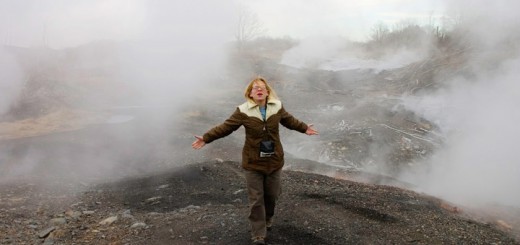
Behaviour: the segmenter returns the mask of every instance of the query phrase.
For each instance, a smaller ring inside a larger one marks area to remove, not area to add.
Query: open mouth
[[[262,93],[257,93],[257,96],[262,96],[264,94]]]

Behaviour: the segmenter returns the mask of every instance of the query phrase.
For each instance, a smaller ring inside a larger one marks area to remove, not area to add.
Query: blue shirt
[[[263,106],[259,106],[260,112],[264,121],[266,120],[266,108],[265,106],[261,107]]]

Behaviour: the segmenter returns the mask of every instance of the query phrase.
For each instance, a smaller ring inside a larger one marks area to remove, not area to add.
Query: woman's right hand
[[[204,146],[205,146],[206,143],[204,141],[202,136],[199,136],[195,135],[196,140],[192,143],[192,147],[195,149],[200,149]]]

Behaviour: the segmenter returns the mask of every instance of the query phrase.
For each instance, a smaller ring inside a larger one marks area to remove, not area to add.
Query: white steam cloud
[[[332,37],[318,36],[310,37],[303,40],[296,46],[285,52],[280,63],[299,68],[316,68],[322,64],[337,56],[339,51],[344,50],[348,41],[337,36]]]
[[[20,144],[8,142],[0,150],[0,166],[9,168],[0,175],[42,174],[51,173],[70,175],[75,171],[90,175],[115,176],[123,169],[152,170],[160,164],[183,164],[174,161],[175,157],[168,143],[185,132],[178,132],[173,125],[183,118],[180,111],[185,104],[195,102],[202,90],[219,82],[227,75],[225,70],[228,42],[233,41],[238,12],[233,2],[216,2],[205,0],[184,1],[108,0],[90,0],[68,1],[35,0],[7,1],[0,0],[0,47],[0,112],[5,113],[21,91],[21,82],[24,75],[15,61],[3,50],[4,46],[13,48],[24,55],[42,51],[42,55],[54,54],[51,66],[57,66],[65,74],[74,73],[68,76],[50,72],[30,78],[34,84],[55,83],[67,89],[63,97],[69,99],[67,106],[104,112],[108,111],[116,115],[107,122],[135,118],[129,123],[118,125],[102,125],[99,130],[86,130],[70,133],[81,136],[81,141],[70,143],[66,138],[53,144],[41,144],[39,140],[58,136],[52,134],[32,139],[22,139]],[[39,168],[47,161],[54,163],[43,169]],[[58,63],[67,58],[71,59],[70,63]],[[23,149],[24,154],[16,154]],[[22,58],[31,59],[29,55]]]
[[[107,41],[112,43],[116,62],[116,75],[120,81],[141,94],[135,103],[163,103],[175,104],[186,99],[200,88],[221,75],[226,59],[226,43],[233,40],[237,17],[237,10],[233,2],[220,3],[204,0],[197,0],[188,2],[176,1],[115,0],[73,1],[32,0],[10,1],[1,0],[2,8],[0,12],[0,45],[29,48],[40,47],[62,50],[66,48],[73,48],[99,41]],[[0,93],[3,99],[9,98],[14,94],[4,88]],[[2,76],[9,76],[14,72],[2,72]],[[1,69],[10,70],[10,65],[4,65]],[[7,62],[4,54],[2,50],[2,62]],[[16,87],[14,82],[10,82],[10,87]],[[9,103],[2,103],[3,108]]]
[[[40,0],[24,0],[16,1],[2,0],[0,14],[0,40],[3,44],[27,47],[35,46],[39,47],[46,46],[53,48],[59,48],[73,47],[97,40],[127,40],[140,35],[143,30],[147,15],[145,1],[137,0],[108,0],[104,1],[96,0],[92,1]]]
[[[427,56],[431,42],[426,39],[420,41],[420,47],[412,48],[400,48],[386,53],[380,57],[367,57],[366,51],[364,51],[358,46],[356,47],[350,40],[337,36],[313,36],[301,40],[296,46],[285,52],[280,63],[292,67],[318,69],[334,71],[360,69],[371,69],[377,72],[383,70],[399,68],[421,60]]]
[[[23,79],[22,72],[15,59],[4,47],[0,47],[0,115],[8,111],[12,105],[18,97],[22,89],[23,85]]]
[[[483,77],[476,81],[459,81],[447,91],[419,100],[409,100],[407,104],[409,108],[421,113],[427,118],[440,124],[447,137],[446,146],[435,154],[427,163],[427,169],[423,169],[418,173],[407,173],[406,178],[420,186],[423,190],[458,202],[487,204],[491,201],[504,204],[520,206],[520,197],[517,193],[517,188],[520,184],[520,166],[518,148],[520,141],[520,127],[516,124],[520,119],[520,111],[515,108],[520,102],[520,86],[517,81],[519,74],[520,60],[514,60],[503,67],[503,75],[495,77]]]
[[[467,205],[490,204],[497,204],[520,206],[520,196],[517,189],[520,184],[520,155],[518,148],[520,141],[520,128],[518,124],[520,113],[517,107],[520,102],[520,85],[517,80],[520,75],[520,60],[515,46],[509,41],[518,42],[520,21],[517,14],[512,11],[515,4],[505,1],[485,2],[486,9],[480,9],[472,6],[485,6],[472,2],[457,2],[464,6],[463,21],[469,31],[469,35],[476,45],[472,47],[476,55],[471,60],[471,67],[475,70],[476,78],[458,78],[448,82],[450,84],[447,89],[423,98],[408,98],[404,105],[438,124],[446,137],[446,145],[429,159],[420,170],[411,171],[404,174],[404,178],[416,184],[424,191]]]
[[[196,94],[198,89],[202,88],[215,80],[224,73],[226,57],[226,43],[232,40],[236,18],[235,7],[230,3],[214,3],[203,0],[198,0],[187,3],[182,2],[159,1],[149,2],[146,6],[147,16],[143,31],[139,37],[123,45],[120,49],[122,78],[130,83],[143,93],[151,103],[167,103],[174,104],[189,99],[191,95]]]

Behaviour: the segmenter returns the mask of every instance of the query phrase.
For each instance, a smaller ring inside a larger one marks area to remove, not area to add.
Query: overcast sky
[[[371,29],[376,23],[381,22],[390,27],[402,21],[413,21],[420,24],[427,24],[431,20],[439,24],[441,17],[445,14],[444,1],[424,0],[367,0],[363,1],[343,0],[287,0],[283,1],[271,0],[261,0],[253,1],[241,0],[240,2],[248,7],[256,13],[270,35],[283,37],[288,36],[299,38],[320,35],[339,35],[351,39],[359,41],[367,38]]]
[[[278,37],[289,36],[295,38],[301,38],[318,35],[337,35],[356,40],[363,40],[368,36],[371,28],[380,20],[390,26],[403,20],[411,20],[425,24],[432,20],[440,23],[439,19],[444,13],[443,1],[423,0],[371,0],[367,1],[337,0],[287,0],[283,1],[271,0],[234,0],[217,3],[209,0],[179,1],[113,0],[0,0],[0,44],[7,44],[23,46],[40,46],[44,44],[54,48],[59,48],[75,46],[101,39],[122,40],[129,40],[143,37],[151,26],[150,22],[157,9],[169,10],[170,21],[165,21],[160,25],[170,25],[189,34],[189,28],[199,28],[203,26],[212,31],[214,26],[221,31],[218,36],[225,36],[232,40],[240,5],[255,13],[266,30],[267,35]],[[214,18],[203,19],[207,16],[222,16],[218,20]]]

